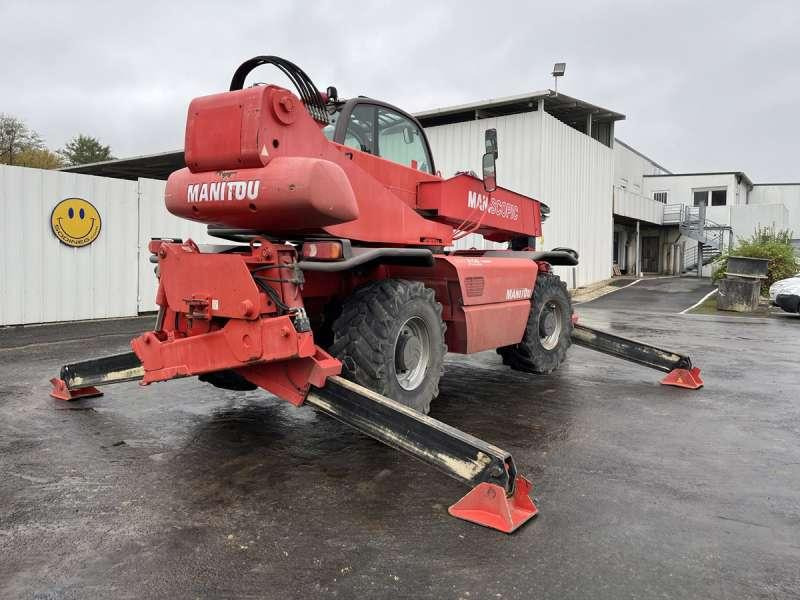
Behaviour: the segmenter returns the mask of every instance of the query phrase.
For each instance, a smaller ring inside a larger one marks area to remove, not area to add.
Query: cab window
[[[431,174],[431,163],[424,139],[417,124],[406,117],[391,110],[377,106],[378,152],[381,157]]]
[[[357,104],[351,112],[348,122],[343,144],[361,151],[374,154],[375,150],[374,136],[375,106],[366,104]]]
[[[323,133],[328,140],[333,141],[337,122],[341,113],[341,106],[336,107],[328,107],[328,124],[322,129]]]

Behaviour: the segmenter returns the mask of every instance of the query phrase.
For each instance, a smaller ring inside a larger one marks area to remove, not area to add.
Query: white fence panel
[[[3,241],[3,249],[0,258],[0,325],[6,325],[130,316],[136,314],[136,281],[135,277],[137,245],[137,201],[136,182],[12,166],[0,166],[0,231]],[[102,225],[99,235],[90,245],[77,248],[64,245],[52,232],[50,219],[53,208],[62,200],[73,197],[81,198],[91,203],[99,212]]]
[[[221,244],[226,242],[206,234],[206,225],[177,217],[167,211],[164,201],[165,180],[139,179],[139,207],[138,228],[139,232],[138,289],[138,312],[156,311],[155,299],[157,288],[157,281],[154,271],[155,264],[149,262],[150,255],[148,245],[151,238],[178,238],[185,240],[190,238],[198,244]]]

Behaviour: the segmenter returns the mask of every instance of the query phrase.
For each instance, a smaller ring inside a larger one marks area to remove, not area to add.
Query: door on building
[[[658,255],[659,247],[659,238],[651,236],[641,237],[642,267],[642,272],[647,272],[654,273],[659,271],[659,259]]]

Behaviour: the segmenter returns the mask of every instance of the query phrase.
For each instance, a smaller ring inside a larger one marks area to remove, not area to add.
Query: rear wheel
[[[542,273],[537,278],[531,303],[531,309],[523,339],[519,344],[498,348],[497,352],[501,355],[505,364],[516,370],[532,373],[547,374],[558,368],[565,358],[567,350],[571,344],[572,323],[571,319],[572,311],[571,299],[564,283],[556,275],[549,273]]]
[[[438,384],[443,371],[443,361],[446,350],[444,339],[445,326],[441,319],[442,305],[435,300],[433,291],[419,282],[389,279],[371,283],[357,290],[343,306],[341,313],[332,325],[333,342],[328,351],[343,363],[342,376],[423,413],[429,413],[431,400],[438,395]]]

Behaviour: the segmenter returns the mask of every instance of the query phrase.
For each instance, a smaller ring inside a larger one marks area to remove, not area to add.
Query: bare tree
[[[12,165],[15,164],[15,160],[21,152],[32,150],[40,150],[44,149],[44,143],[39,134],[28,128],[23,121],[12,116],[0,113],[0,163]]]

